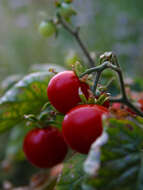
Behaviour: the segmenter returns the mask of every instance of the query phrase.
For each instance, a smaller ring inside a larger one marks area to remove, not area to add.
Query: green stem
[[[93,73],[94,72],[101,72],[107,68],[109,67],[107,65],[111,62],[105,62],[101,65],[99,65],[95,67],[88,69],[83,73],[80,75],[80,77],[81,79],[84,75]]]
[[[89,62],[89,66],[91,67],[95,66],[95,63],[89,53],[81,39],[79,35],[79,28],[78,28],[75,30],[72,29],[66,22],[59,13],[57,14],[59,21],[59,23],[72,35],[73,35],[76,40],[81,48],[83,52],[87,58]]]
[[[121,92],[122,92],[123,99],[127,99],[126,91],[125,90],[125,86],[122,73],[121,70],[117,70],[116,72],[117,72],[120,83]]]
[[[100,71],[96,73],[96,76],[93,88],[93,93],[96,94],[96,91],[99,80],[101,75],[101,71]]]

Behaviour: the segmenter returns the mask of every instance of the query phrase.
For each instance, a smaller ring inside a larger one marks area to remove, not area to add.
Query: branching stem
[[[96,72],[96,76],[93,88],[93,93],[96,94],[96,91],[99,80],[102,73],[105,69],[111,69],[117,73],[119,78],[121,93],[121,98],[117,99],[110,99],[111,102],[118,102],[122,103],[126,105],[138,115],[142,117],[143,117],[143,113],[132,104],[128,98],[126,94],[125,86],[121,69],[117,59],[116,55],[112,54],[112,51],[109,58],[109,62],[108,60],[95,67],[95,64],[87,49],[86,48],[79,35],[79,28],[75,29],[71,29],[73,28],[69,25],[67,23],[62,17],[59,13],[57,15],[59,23],[63,26],[64,30],[65,29],[74,37],[81,48],[83,52],[87,58],[89,63],[89,66],[93,68],[88,69],[83,73],[82,73],[80,77],[82,77],[87,74],[92,74],[90,73]],[[106,55],[107,57],[107,52]]]
[[[111,69],[117,73],[118,75],[119,80],[121,89],[121,98],[117,99],[115,99],[111,98],[110,101],[113,102],[118,102],[122,103],[126,105],[134,112],[138,115],[142,117],[143,117],[143,113],[131,103],[126,94],[125,87],[125,86],[122,73],[121,69],[118,64],[113,64],[109,61],[106,61],[102,63],[102,64],[95,67],[91,68],[87,70],[83,73],[82,73],[80,77],[82,77],[87,74],[92,74],[90,73],[96,72],[95,85],[94,83],[93,92],[95,92],[96,91],[97,85],[98,84],[101,73],[106,69]]]

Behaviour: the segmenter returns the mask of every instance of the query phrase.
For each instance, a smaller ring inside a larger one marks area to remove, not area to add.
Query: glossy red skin
[[[102,115],[108,113],[108,111],[105,107],[97,105],[79,105],[69,111],[65,116],[62,125],[62,132],[66,142],[72,149],[78,152],[83,154],[87,154],[89,151],[91,144],[101,135],[103,130],[102,125]]]
[[[66,113],[72,108],[76,106],[81,100],[79,96],[79,87],[85,95],[87,99],[89,95],[88,91],[89,87],[86,83],[81,82],[73,71],[63,71],[65,72],[61,72],[54,76],[50,81],[48,86],[47,91],[48,98],[52,105],[60,112],[65,114]]]
[[[23,149],[24,152],[27,158],[31,163],[37,167],[42,168],[50,168],[62,162],[64,159],[67,153],[67,146],[62,135],[62,133],[55,128],[51,127],[47,127],[49,128],[39,129],[37,128],[30,131],[26,136],[24,140]]]

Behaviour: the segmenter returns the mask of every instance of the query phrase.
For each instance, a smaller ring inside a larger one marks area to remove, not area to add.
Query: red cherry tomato
[[[89,150],[92,143],[101,135],[103,130],[102,125],[102,115],[108,113],[108,111],[105,107],[98,105],[79,105],[72,109],[65,115],[64,120],[62,124],[62,132],[66,142],[73,150],[75,150],[80,153],[87,154]]]
[[[143,99],[139,99],[138,102],[140,104],[140,108],[143,112]]]
[[[122,105],[121,103],[113,103],[111,109],[112,109],[116,111],[116,110],[120,110]]]
[[[54,107],[60,112],[62,113],[66,113],[72,108],[76,106],[81,100],[79,96],[79,89],[80,87],[82,91],[86,97],[87,98],[89,97],[88,92],[89,86],[85,83],[81,82],[73,71],[63,71],[65,72],[61,72],[54,76],[50,81],[47,89],[47,93],[49,100]]]
[[[67,151],[67,146],[60,131],[59,132],[56,128],[50,127],[42,129],[34,129],[30,131],[24,139],[23,150],[28,160],[34,165],[40,168],[50,168],[54,166],[63,161],[66,155]]]

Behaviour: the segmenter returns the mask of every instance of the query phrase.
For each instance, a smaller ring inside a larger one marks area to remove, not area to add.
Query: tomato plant
[[[39,26],[39,31],[43,36],[48,37],[54,35],[58,37],[61,27],[71,34],[78,44],[85,56],[86,60],[77,56],[72,57],[72,67],[69,63],[68,68],[58,67],[55,65],[44,66],[40,65],[37,73],[30,74],[19,81],[14,81],[4,89],[4,94],[0,99],[0,133],[4,132],[15,127],[11,132],[4,162],[2,164],[3,169],[8,170],[18,159],[26,162],[26,159],[34,166],[45,169],[43,173],[39,169],[41,178],[38,176],[39,184],[38,189],[56,190],[89,190],[93,189],[118,190],[138,190],[143,189],[143,159],[142,149],[143,141],[143,96],[138,92],[132,92],[132,86],[128,84],[128,88],[125,82],[122,70],[115,54],[111,52],[106,52],[99,57],[95,64],[94,56],[87,50],[86,46],[80,37],[79,27],[73,28],[71,17],[77,13],[71,4],[73,0],[55,0],[56,10],[56,15],[51,19],[47,19],[41,22]],[[120,94],[108,93],[108,85],[112,82],[111,74],[102,81],[101,79],[102,75],[105,70],[110,70],[110,72],[116,73],[118,77],[117,85],[120,90]],[[30,184],[28,188],[37,189]]]
[[[67,153],[67,147],[66,143],[65,143],[61,133],[57,129],[50,126],[47,127],[49,128],[39,129],[34,129],[29,132],[28,133],[24,139],[23,150],[28,160],[34,165],[41,168],[49,168],[54,166],[62,162],[64,159]]]

